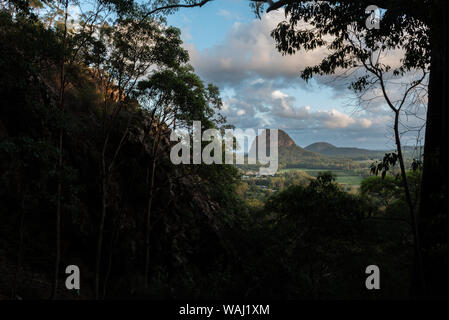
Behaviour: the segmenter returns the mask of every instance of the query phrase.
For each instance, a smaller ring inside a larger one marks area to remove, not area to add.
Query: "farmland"
[[[317,177],[320,172],[331,171],[336,177],[336,182],[346,187],[351,188],[359,188],[360,184],[364,177],[368,176],[368,172],[358,172],[342,170],[329,170],[324,168],[322,169],[295,168],[294,168],[283,169],[279,170],[278,174],[282,174],[287,172],[298,171],[302,171],[306,172],[309,176]]]

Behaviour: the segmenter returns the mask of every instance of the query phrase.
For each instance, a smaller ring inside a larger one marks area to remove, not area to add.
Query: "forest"
[[[447,3],[439,0],[419,1],[377,1],[377,5],[387,9],[380,29],[365,35],[366,1],[248,1],[248,7],[257,17],[282,7],[289,16],[272,31],[277,50],[286,55],[327,45],[333,52],[318,65],[297,72],[304,79],[335,73],[340,68],[360,67],[365,72],[349,85],[359,95],[384,84],[384,74],[404,75],[414,69],[423,73],[412,81],[401,102],[386,100],[393,113],[396,150],[368,156],[338,157],[323,155],[289,143],[280,150],[280,172],[264,179],[248,173],[254,167],[225,164],[174,165],[170,160],[171,132],[178,127],[189,132],[193,121],[201,121],[202,130],[234,128],[223,114],[223,100],[218,86],[204,81],[193,68],[179,29],[169,25],[166,18],[177,10],[207,6],[209,1],[158,0],[152,1],[112,0],[43,0],[1,0],[0,13],[0,300],[55,299],[91,300],[112,299],[400,299],[449,297],[449,236],[447,124]],[[408,93],[428,78],[427,122],[423,158],[413,158],[398,135],[399,118]],[[372,61],[367,52],[395,47],[406,53],[396,70]],[[381,271],[381,290],[367,290],[365,268],[377,264]],[[68,265],[77,265],[81,274],[80,290],[67,290],[65,282]],[[361,178],[356,189],[346,188],[336,171],[350,170]],[[355,37],[366,37],[362,48],[355,43],[346,26],[355,24]],[[315,31],[299,29],[302,19],[311,23]],[[335,38],[330,44],[324,40],[328,34]]]

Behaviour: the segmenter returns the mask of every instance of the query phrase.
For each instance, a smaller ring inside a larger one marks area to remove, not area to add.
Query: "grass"
[[[363,177],[354,175],[349,175],[343,176],[345,175],[339,176],[337,174],[336,181],[339,183],[345,185],[355,186],[359,186],[363,179]]]

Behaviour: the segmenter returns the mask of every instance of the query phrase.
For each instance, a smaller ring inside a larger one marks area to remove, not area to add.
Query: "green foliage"
[[[365,9],[370,3],[350,1],[327,1],[321,2],[296,1],[287,3],[285,10],[288,21],[281,22],[272,33],[279,51],[285,54],[293,54],[299,50],[311,50],[321,47],[326,47],[332,51],[316,66],[308,67],[303,71],[301,76],[305,79],[309,79],[315,74],[334,74],[337,68],[349,69],[368,59],[371,51],[401,48],[405,51],[405,56],[400,67],[394,70],[396,74],[402,74],[411,69],[426,69],[430,61],[430,51],[428,27],[430,20],[429,11],[415,9],[419,6],[412,6],[407,2],[384,3],[388,9],[382,16],[380,21],[382,28],[367,31],[365,24],[366,16]],[[366,85],[366,79],[363,75],[351,85],[357,90],[363,89]],[[348,40],[354,40],[354,35],[363,35],[364,48]],[[300,26],[302,22],[308,23],[310,27]],[[388,72],[390,68],[386,65],[384,71]]]
[[[401,187],[398,180],[390,176],[385,176],[384,178],[376,176],[371,176],[364,179],[361,184],[361,194],[374,200],[374,201],[378,201],[384,206],[388,206],[398,195],[399,190]]]
[[[187,64],[170,69],[164,69],[154,73],[147,79],[139,82],[137,94],[142,105],[165,122],[171,125],[172,123],[179,127],[191,127],[193,120],[202,122],[203,129],[211,128],[219,125],[225,123],[225,119],[217,112],[221,109],[222,103],[219,93],[218,88],[210,84],[206,87],[199,77],[193,72],[193,68]]]
[[[370,218],[371,205],[362,198],[345,193],[335,184],[333,175],[323,172],[317,179],[307,186],[292,186],[274,195],[267,200],[263,214],[258,216],[260,232],[259,237],[251,241],[251,248],[242,249],[244,256],[248,255],[245,271],[251,288],[250,297],[292,298],[355,297],[370,297],[362,286],[357,285],[357,270],[362,270],[370,260],[381,261],[392,268],[384,275],[390,279],[400,273],[400,268],[394,266],[394,259],[386,258],[385,251],[403,258],[410,254],[410,245],[397,245],[393,239],[401,238],[405,232],[400,225],[386,228],[388,222]],[[382,293],[383,297],[401,293],[407,279],[397,277],[395,283]]]
[[[391,173],[391,169],[395,166],[397,161],[398,161],[398,154],[396,153],[386,153],[383,158],[382,161],[377,161],[373,162],[370,166],[370,170],[372,174],[378,175],[379,171],[380,172],[383,179],[386,175],[389,170]]]

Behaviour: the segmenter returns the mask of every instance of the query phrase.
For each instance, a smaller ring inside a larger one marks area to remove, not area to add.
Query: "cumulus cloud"
[[[316,117],[316,118],[322,122],[324,126],[330,129],[342,128],[346,128],[350,125],[354,124],[356,121],[352,118],[346,114],[342,113],[335,109],[333,109],[329,111],[321,111],[317,112]]]
[[[304,67],[316,65],[329,52],[324,48],[306,52],[298,52],[292,56],[284,56],[277,51],[271,32],[284,17],[284,12],[280,10],[262,16],[261,20],[256,19],[248,23],[235,22],[225,37],[212,47],[199,50],[191,43],[185,44],[196,72],[205,80],[218,85],[224,93],[223,98],[223,113],[231,124],[241,128],[260,128],[269,127],[287,130],[299,145],[306,145],[300,141],[304,140],[309,143],[326,140],[337,145],[349,145],[373,147],[376,139],[384,141],[386,127],[391,124],[390,110],[386,108],[381,92],[375,90],[366,95],[366,101],[371,101],[356,113],[345,110],[332,104],[335,97],[348,95],[348,79],[331,76],[317,77],[319,85],[334,89],[334,96],[330,96],[328,105],[300,104],[295,97],[287,94],[288,89],[301,87],[310,90],[320,90],[307,85],[299,76]],[[402,52],[398,51],[381,59],[383,63],[395,64],[400,59]],[[217,14],[226,18],[231,14],[222,8]]]
[[[191,60],[197,71],[208,80],[219,84],[240,82],[252,77],[260,77],[264,79],[289,79],[298,78],[300,72],[305,67],[317,63],[325,55],[326,49],[321,49],[306,53],[302,52],[292,56],[282,56],[275,47],[275,43],[270,34],[280,21],[284,19],[283,11],[277,11],[262,16],[262,20],[256,19],[248,23],[235,22],[223,42],[205,50],[199,51],[192,44],[186,45],[191,55]],[[224,11],[220,15],[227,15]]]
[[[269,90],[264,86],[254,103],[248,103],[252,98],[242,94],[237,94],[231,98],[225,97],[225,104],[224,113],[234,121],[241,127],[248,127],[248,117],[240,118],[234,116],[244,115],[251,116],[251,123],[256,124],[260,127],[266,125],[276,125],[280,128],[298,130],[298,129],[319,130],[340,130],[344,129],[357,130],[367,129],[373,126],[385,124],[388,120],[382,115],[377,115],[365,112],[349,115],[334,108],[329,108],[326,110],[316,110],[312,107],[308,105],[302,106],[297,104],[295,97],[291,96],[279,89],[273,90]],[[259,103],[265,107],[256,108]]]

